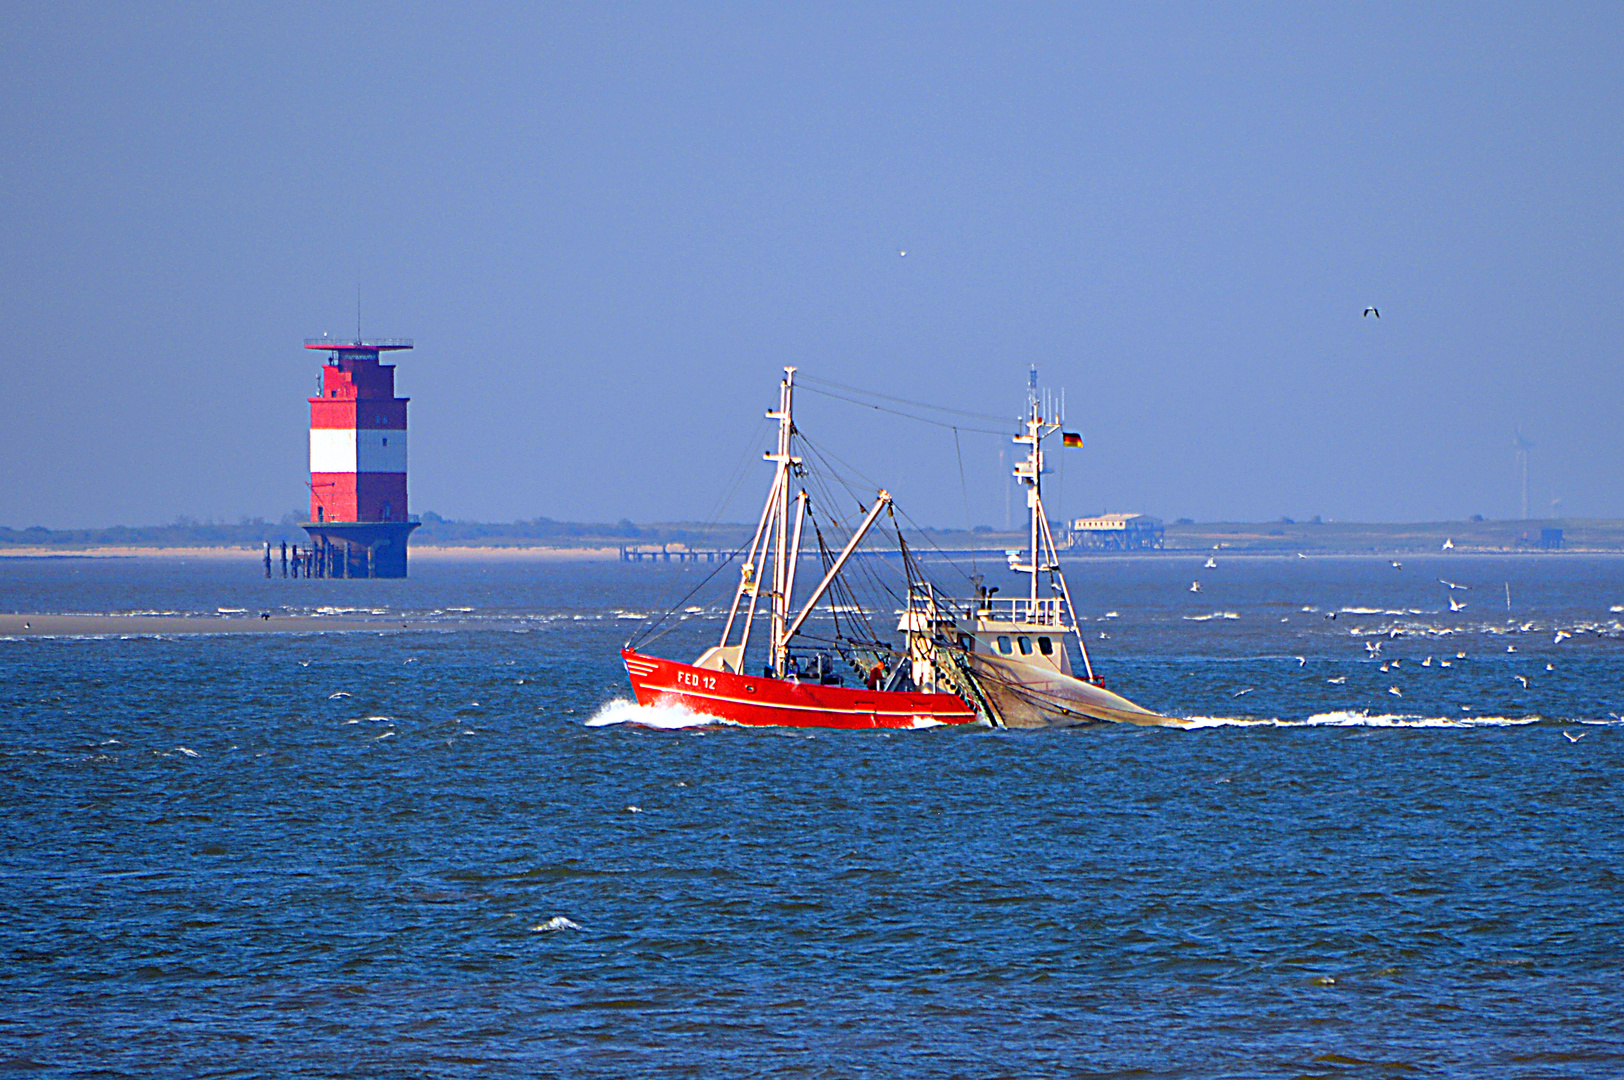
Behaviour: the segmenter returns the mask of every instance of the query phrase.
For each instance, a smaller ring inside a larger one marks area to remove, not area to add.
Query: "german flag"
[[[1067,432],[1062,432],[1062,442],[1064,448],[1081,448],[1084,444],[1083,436],[1079,433]]]

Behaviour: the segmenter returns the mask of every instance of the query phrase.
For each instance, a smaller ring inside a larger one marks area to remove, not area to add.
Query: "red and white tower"
[[[406,577],[408,535],[417,525],[407,519],[407,398],[394,396],[394,366],[380,363],[380,353],[410,349],[412,341],[397,339],[339,341],[307,338],[305,348],[330,352],[322,372],[321,395],[310,399],[310,522],[303,527],[310,535],[319,573],[340,577]]]

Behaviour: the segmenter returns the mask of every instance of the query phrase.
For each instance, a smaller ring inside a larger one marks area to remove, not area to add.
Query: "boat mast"
[[[1043,511],[1041,500],[1042,455],[1041,444],[1043,420],[1040,410],[1038,396],[1038,374],[1035,365],[1029,370],[1027,425],[1030,447],[1028,460],[1031,474],[1031,491],[1027,494],[1030,513],[1030,546],[1032,570],[1030,588],[1031,614],[1036,618],[1038,594],[1038,575],[1040,564],[1040,523]]]
[[[809,499],[804,489],[796,495],[796,520],[792,533],[789,521],[791,484],[803,460],[792,453],[793,416],[792,412],[794,367],[786,367],[777,410],[766,412],[767,418],[779,420],[776,451],[764,452],[764,459],[775,463],[775,473],[740,578],[718,645],[706,651],[695,665],[742,672],[760,595],[764,586],[770,601],[769,664],[780,676],[784,673],[789,635],[785,631],[804,521]],[[744,616],[740,639],[735,646],[728,643],[742,607]],[[771,552],[770,576],[765,564]]]
[[[799,553],[792,549],[789,518],[790,486],[793,473],[801,461],[792,454],[794,367],[786,367],[780,390],[779,409],[766,415],[779,421],[776,452],[765,454],[764,459],[776,462],[772,513],[775,536],[771,602],[769,657],[777,675],[784,675],[788,642],[785,632],[789,614],[789,591],[793,581],[793,568]],[[797,524],[794,547],[799,547],[799,529]],[[800,507],[804,515],[804,502]]]
[[[1014,468],[1014,477],[1027,487],[1027,500],[1029,511],[1029,560],[1026,564],[1012,563],[1011,569],[1031,573],[1028,619],[1034,622],[1042,621],[1039,605],[1039,573],[1048,571],[1052,585],[1057,580],[1070,624],[1068,628],[1057,610],[1055,620],[1064,629],[1070,629],[1077,640],[1088,679],[1094,678],[1086,645],[1076,623],[1076,617],[1042,502],[1041,481],[1043,470],[1042,438],[1061,430],[1064,415],[1044,416],[1045,404],[1039,390],[1037,369],[1034,365],[1029,371],[1028,404],[1024,424],[1025,432],[1012,437],[1015,443],[1028,445],[1026,460],[1017,462]]]
[[[1059,428],[1059,422],[1045,423],[1040,401],[1036,366],[1030,368],[1027,411],[1023,422],[1024,432],[1013,437],[1013,442],[1028,446],[1026,459],[1015,463],[1013,474],[1016,480],[1027,487],[1026,499],[1029,510],[1029,559],[1025,565],[1015,564],[1012,569],[1029,572],[1031,576],[1029,595],[1029,619],[1037,620],[1039,593],[1038,577],[1040,570],[1054,570],[1053,561],[1044,558],[1042,525],[1041,476],[1043,467],[1042,438]]]

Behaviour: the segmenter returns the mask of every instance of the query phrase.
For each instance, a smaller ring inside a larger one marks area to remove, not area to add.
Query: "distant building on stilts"
[[[407,398],[394,396],[394,365],[380,363],[380,353],[410,349],[413,342],[399,339],[340,341],[307,338],[305,348],[330,352],[322,372],[321,395],[310,398],[310,520],[303,527],[310,536],[313,576],[399,578],[407,576],[407,537],[418,524],[407,519]]]

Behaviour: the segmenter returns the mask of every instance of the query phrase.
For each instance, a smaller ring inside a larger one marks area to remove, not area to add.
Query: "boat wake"
[[[1391,714],[1371,713],[1361,710],[1340,710],[1310,715],[1305,719],[1290,719],[1243,717],[1186,717],[1186,730],[1222,727],[1363,727],[1386,728],[1468,728],[1522,726],[1541,722],[1544,718],[1537,715],[1518,717],[1491,716],[1455,717],[1432,717],[1416,714]]]
[[[626,724],[669,730],[721,725],[728,722],[713,717],[700,714],[678,706],[664,704],[644,706],[626,699],[614,699],[601,707],[596,714],[585,722],[586,727],[599,727]]]

